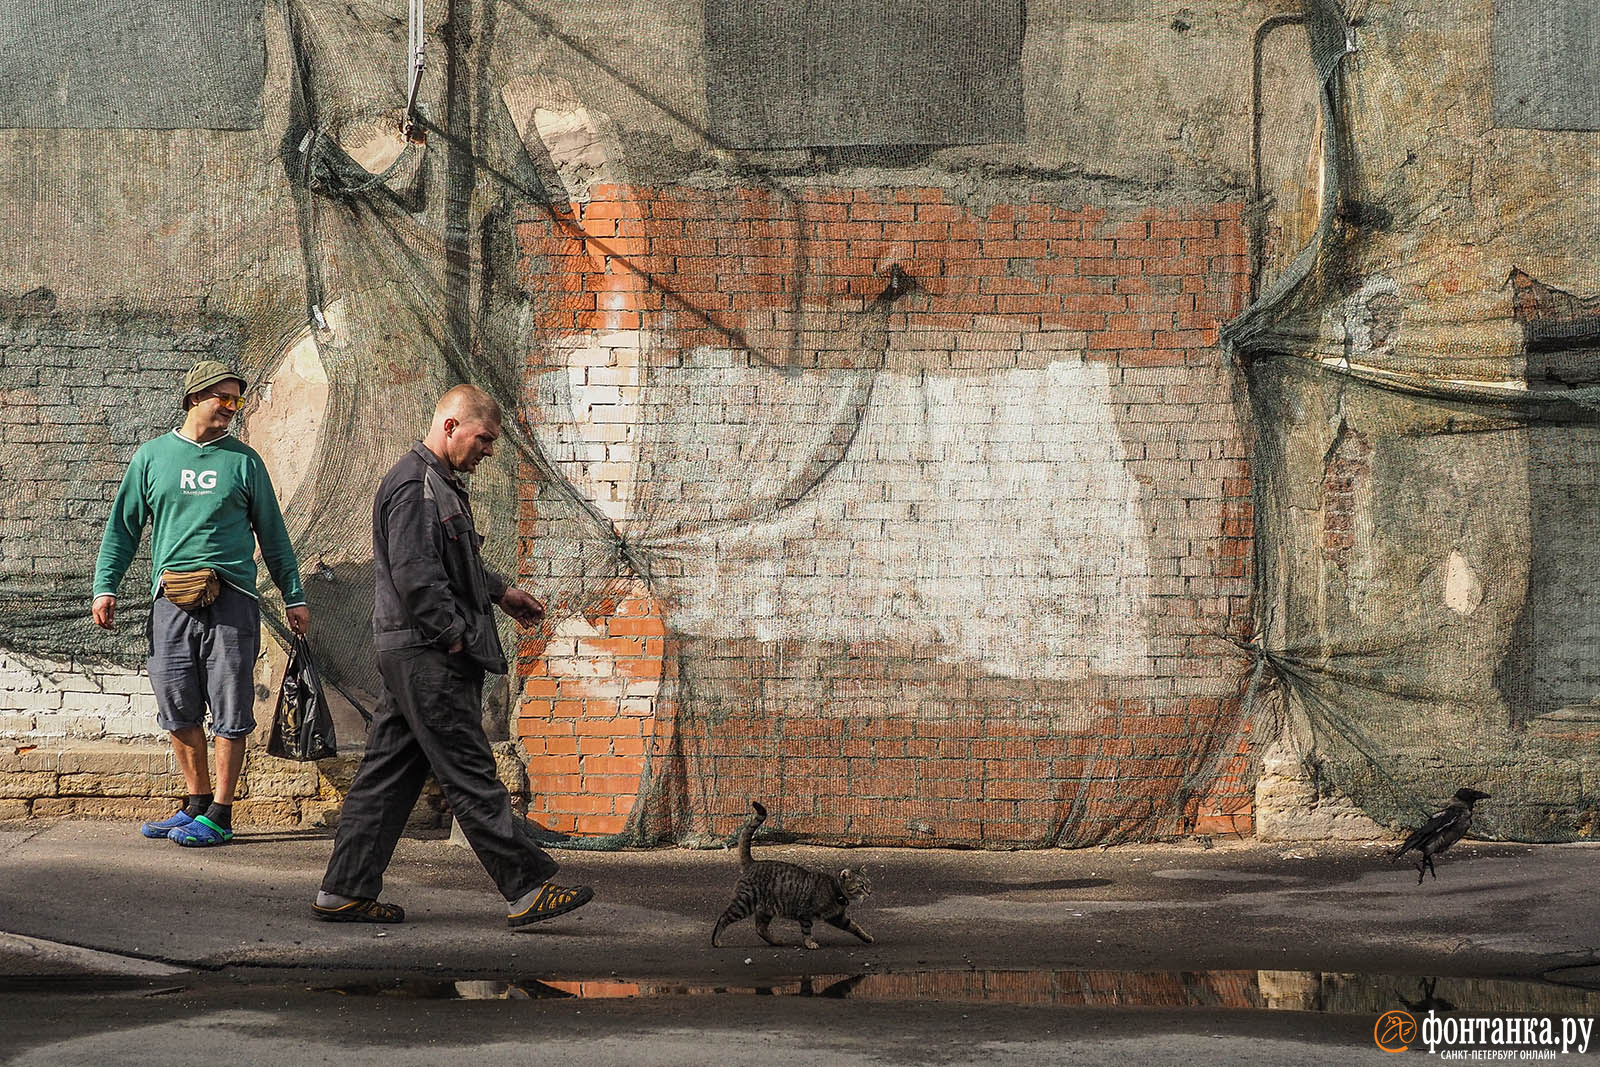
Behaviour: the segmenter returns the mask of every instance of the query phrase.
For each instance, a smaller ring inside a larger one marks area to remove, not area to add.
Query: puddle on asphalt
[[[941,1001],[1097,1008],[1187,1008],[1302,1011],[1368,1015],[1402,1008],[1414,1012],[1467,1012],[1479,1015],[1535,1012],[1600,1016],[1600,989],[1586,980],[1571,983],[1289,971],[1225,970],[1179,972],[968,970],[876,974],[823,974],[760,984],[714,984],[654,981],[522,979],[490,980],[411,979],[322,987],[319,991],[344,995],[436,999],[598,999],[709,996],[800,996],[876,1001]]]
[[[151,996],[183,991],[182,977],[137,975],[93,974],[46,974],[42,975],[0,975],[0,994],[118,995]]]

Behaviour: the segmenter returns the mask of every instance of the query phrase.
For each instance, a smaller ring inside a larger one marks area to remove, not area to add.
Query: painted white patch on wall
[[[372,174],[381,174],[396,163],[409,144],[400,130],[399,120],[391,115],[382,115],[346,127],[340,131],[339,145],[353,160]]]
[[[615,671],[616,653],[605,647],[606,635],[579,616],[570,616],[557,623],[545,648],[544,657],[551,677],[558,679],[582,679],[585,698],[617,699],[624,715],[647,715],[654,712],[653,701],[659,696],[662,685],[661,676],[641,678]]]
[[[53,738],[101,739],[106,738],[138,739],[166,737],[157,726],[155,698],[149,681],[142,671],[56,660],[12,651],[0,651],[0,738],[30,739]]]
[[[501,96],[520,138],[531,148],[547,153],[570,200],[586,202],[593,185],[626,181],[621,144],[613,122],[605,115],[578,103],[579,96],[567,82],[542,75],[515,79],[502,87]]]
[[[1324,312],[1324,332],[1341,342],[1347,354],[1361,361],[1389,352],[1403,324],[1404,306],[1397,282],[1387,276],[1375,275],[1365,279],[1357,292]]]
[[[912,641],[996,675],[1064,680],[1153,674],[1150,631],[1151,561],[1135,482],[1113,414],[1111,373],[1102,365],[1068,361],[983,375],[944,376],[847,370],[788,372],[750,365],[743,353],[701,349],[675,367],[653,369],[641,400],[636,362],[629,386],[596,385],[574,365],[544,375],[539,385],[545,450],[637,546],[684,577],[659,583],[677,632],[716,638]],[[639,419],[630,460],[603,468],[616,482],[595,475],[614,452],[601,450],[601,429],[632,414]],[[567,357],[620,360],[599,336],[566,349]],[[609,500],[599,493],[632,482]]]
[[[1444,586],[1444,597],[1447,608],[1461,615],[1470,615],[1483,602],[1483,590],[1476,573],[1464,557],[1458,551],[1452,551],[1447,564]]]
[[[279,362],[251,392],[253,405],[243,438],[262,455],[281,504],[290,501],[310,470],[327,407],[330,383],[317,349],[317,341],[308,331],[287,350]]]
[[[634,436],[640,417],[640,374],[641,330],[613,330],[569,337],[555,343],[551,362],[566,369],[543,375],[538,391],[541,416],[536,425],[536,436],[545,455],[607,517],[619,525],[627,517],[635,474]]]

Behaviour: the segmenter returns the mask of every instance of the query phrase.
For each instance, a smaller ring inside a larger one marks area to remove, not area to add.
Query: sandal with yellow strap
[[[328,906],[313,903],[312,912],[317,919],[330,922],[356,922],[390,924],[404,922],[404,910],[400,906],[381,902],[371,898],[358,898],[343,904]]]
[[[533,892],[511,903],[511,909],[507,919],[508,926],[516,928],[556,917],[573,911],[587,903],[593,898],[593,889],[588,886],[564,887],[551,883],[546,883]]]

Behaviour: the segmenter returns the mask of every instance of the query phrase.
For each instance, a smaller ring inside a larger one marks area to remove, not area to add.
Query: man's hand
[[[508,587],[498,603],[501,609],[520,625],[531,628],[537,626],[544,617],[544,606],[530,594],[516,587]]]
[[[287,625],[294,634],[301,636],[305,636],[309,629],[310,613],[307,605],[298,605],[286,608],[286,617]]]
[[[95,623],[99,626],[109,630],[115,628],[115,609],[116,597],[107,593],[95,598],[92,605],[92,616]]]

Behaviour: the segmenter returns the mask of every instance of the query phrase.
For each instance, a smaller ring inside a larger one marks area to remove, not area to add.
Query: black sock
[[[231,821],[232,803],[224,804],[213,801],[204,813],[205,817],[217,827],[224,830],[231,830]]]
[[[204,794],[189,794],[183,807],[184,813],[193,818],[205,813],[213,800],[213,794],[208,793]]]

